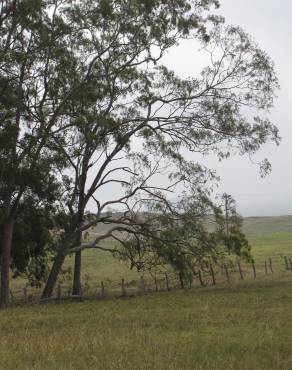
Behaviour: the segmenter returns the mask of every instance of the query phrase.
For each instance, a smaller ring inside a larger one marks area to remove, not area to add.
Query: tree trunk
[[[72,291],[72,295],[81,296],[81,251],[75,253],[74,275],[73,286]]]
[[[5,309],[9,304],[9,289],[10,267],[11,251],[14,220],[8,219],[4,225],[3,233],[2,248],[1,271],[1,286],[0,307]]]
[[[65,245],[61,245],[56,256],[48,278],[44,289],[41,296],[41,300],[43,299],[50,298],[53,292],[53,290],[57,281],[58,276],[60,272],[66,256],[67,250],[68,248],[66,244]]]
[[[72,295],[76,295],[81,296],[81,251],[75,253],[75,254],[74,275],[72,293]],[[76,245],[77,247],[81,245],[82,243],[82,232],[79,232],[76,237]],[[83,211],[79,211],[79,217],[78,226],[81,226],[83,215]]]

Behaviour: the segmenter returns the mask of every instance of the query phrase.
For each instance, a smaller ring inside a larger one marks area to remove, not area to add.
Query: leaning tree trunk
[[[82,233],[76,235],[74,231],[79,224],[73,224],[69,231],[64,239],[60,242],[57,254],[55,258],[52,266],[44,289],[41,296],[41,301],[51,297],[63,264],[65,259],[73,240],[78,241],[79,239],[81,244]],[[80,278],[80,267],[79,269],[79,280]],[[75,272],[74,277],[75,279]],[[80,263],[81,266],[81,260]]]
[[[3,232],[2,246],[1,271],[1,283],[0,304],[1,308],[6,308],[9,304],[9,290],[10,268],[11,251],[12,243],[12,239],[14,224],[14,219],[9,219],[4,223]]]
[[[61,245],[55,258],[49,275],[44,289],[41,296],[41,300],[44,300],[51,297],[59,275],[67,253],[69,243],[65,243]]]

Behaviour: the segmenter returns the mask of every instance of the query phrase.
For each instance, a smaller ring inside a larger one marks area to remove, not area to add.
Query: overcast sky
[[[203,161],[209,167],[216,170],[221,179],[220,185],[216,192],[220,194],[226,192],[236,199],[238,212],[245,216],[282,215],[292,214],[292,173],[291,169],[292,149],[292,118],[290,118],[290,106],[292,106],[292,70],[291,66],[292,50],[292,24],[291,20],[292,0],[282,0],[278,2],[274,0],[220,0],[221,6],[217,13],[225,17],[226,23],[241,27],[254,38],[260,47],[268,53],[274,62],[276,71],[280,82],[281,88],[275,101],[275,106],[269,114],[272,121],[279,129],[282,141],[278,147],[274,144],[266,144],[253,160],[258,162],[267,157],[272,165],[272,173],[265,178],[261,178],[259,168],[247,157],[234,157],[219,163],[215,157],[209,157]],[[199,45],[190,40],[182,42],[179,48],[172,49],[163,60],[163,63],[182,77],[197,77],[201,69],[210,61],[202,53],[198,52]],[[110,188],[106,188],[100,195],[102,199],[111,198],[116,189],[114,185]],[[192,157],[194,161],[201,161],[201,158]],[[94,209],[95,205],[91,201],[90,208]]]
[[[266,215],[279,215],[292,214],[292,174],[290,162],[292,158],[292,120],[290,116],[290,110],[292,103],[292,70],[291,66],[292,48],[292,24],[291,20],[292,6],[292,0],[282,0],[278,2],[271,0],[221,0],[221,6],[218,13],[224,16],[227,24],[240,26],[251,35],[261,48],[267,52],[275,63],[275,67],[280,81],[281,89],[275,102],[275,106],[270,113],[270,118],[279,128],[282,139],[280,146],[268,144],[262,149],[254,159],[259,160],[267,157],[272,165],[272,173],[264,179],[260,178],[259,168],[250,161],[248,157],[237,157],[219,163],[215,158],[208,158],[206,163],[217,171],[221,178],[221,183],[219,191],[230,193],[234,196],[237,202],[239,212],[245,216]],[[173,50],[167,57],[166,64],[184,77],[193,75],[201,61],[198,58],[198,50],[192,47],[189,43],[185,41],[178,50]]]

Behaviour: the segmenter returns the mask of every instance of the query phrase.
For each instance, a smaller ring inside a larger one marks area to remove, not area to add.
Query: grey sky
[[[291,0],[283,0],[279,2],[272,0],[221,0],[221,6],[218,13],[225,17],[226,23],[240,26],[251,35],[261,48],[267,52],[275,63],[276,70],[280,81],[281,89],[278,93],[278,98],[275,102],[275,107],[270,113],[270,117],[279,129],[282,140],[280,146],[266,144],[254,159],[256,161],[268,157],[272,165],[272,173],[264,179],[260,177],[259,168],[246,157],[232,158],[220,163],[215,158],[208,158],[206,162],[208,166],[214,168],[221,177],[221,184],[218,191],[230,193],[236,198],[239,210],[244,216],[257,215],[273,215],[292,214],[292,172],[288,164],[292,153],[292,124],[290,114],[292,91],[292,71],[291,67],[292,47],[292,24],[291,20],[292,4]],[[198,52],[186,42],[178,50],[174,50],[168,55],[166,63],[178,73],[187,76],[193,75],[201,61]]]

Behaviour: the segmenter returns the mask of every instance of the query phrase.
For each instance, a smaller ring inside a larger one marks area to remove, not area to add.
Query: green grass
[[[292,309],[292,274],[287,273],[277,279],[269,277],[256,282],[251,281],[227,286],[154,294],[143,297],[74,303],[39,307],[11,309],[1,313],[0,328],[0,369],[137,369],[205,369],[260,369],[287,370],[292,368]]]
[[[244,219],[243,227],[243,231],[248,235],[258,235],[276,233],[292,233],[292,216],[279,216],[277,217],[248,217]]]
[[[15,369],[122,369],[131,370],[196,369],[200,370],[231,369],[249,370],[253,369],[292,370],[292,271],[285,271],[281,255],[292,255],[292,231],[281,221],[278,231],[262,218],[258,234],[250,229],[249,238],[252,245],[258,272],[257,280],[253,280],[249,269],[245,271],[245,280],[241,282],[237,273],[231,274],[231,284],[222,281],[214,287],[199,288],[198,284],[190,290],[153,293],[143,296],[124,298],[111,298],[100,300],[15,308],[0,312],[0,370]],[[103,252],[88,251],[83,254],[83,278],[89,275],[89,283],[97,287],[102,279],[107,284],[117,284],[123,276],[128,281],[140,278],[136,272],[128,270],[126,266]],[[265,275],[263,267],[264,259],[272,258],[275,270],[274,274]],[[67,267],[74,262],[72,258],[67,261]]]
[[[256,261],[261,261],[267,257],[270,257],[275,259],[279,259],[286,255],[287,256],[292,256],[292,232],[288,233],[289,232],[274,232],[274,233],[258,235],[250,235],[249,238],[250,243],[252,246],[252,253]]]

